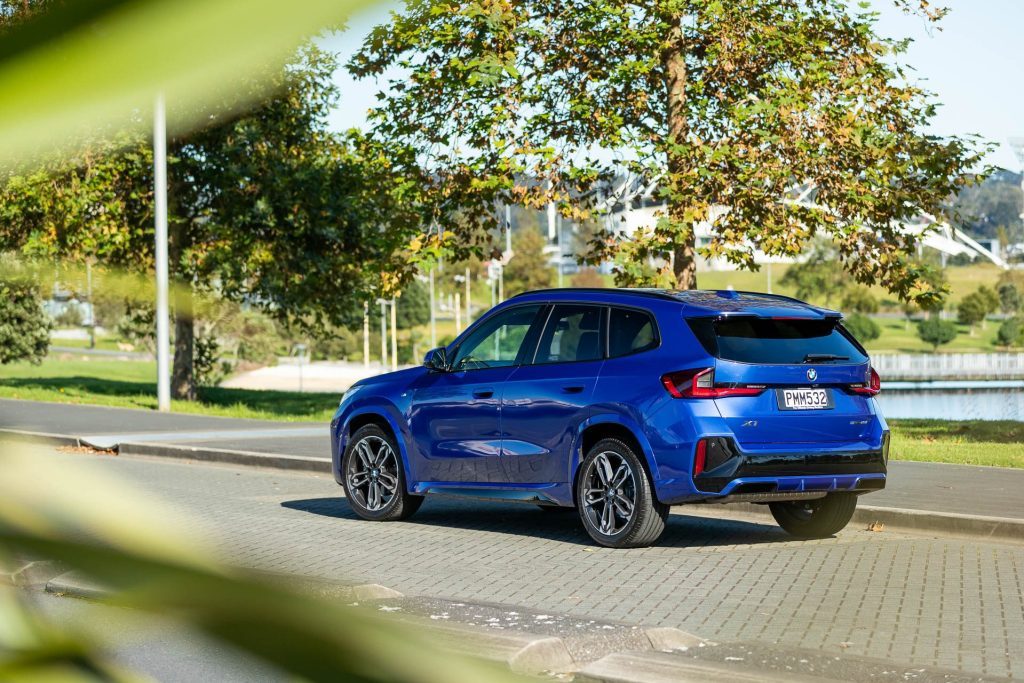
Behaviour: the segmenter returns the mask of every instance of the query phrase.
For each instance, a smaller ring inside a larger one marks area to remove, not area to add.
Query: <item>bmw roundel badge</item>
[[[807,380],[814,382],[817,378],[817,371],[813,368],[809,368],[806,372]]]

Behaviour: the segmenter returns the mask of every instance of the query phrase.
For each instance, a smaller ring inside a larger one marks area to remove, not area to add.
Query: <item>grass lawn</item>
[[[0,365],[0,398],[8,398],[151,409],[156,409],[156,363],[151,361],[96,360],[64,353],[46,358],[39,366],[26,363]],[[216,388],[201,390],[200,401],[172,401],[173,412],[219,416],[279,420],[328,422],[341,396],[327,393],[307,393]]]
[[[875,322],[881,327],[882,333],[878,339],[865,343],[865,347],[871,352],[932,353],[932,347],[920,339],[917,332],[917,324],[912,320],[908,326],[906,319],[874,317]],[[957,324],[959,333],[951,342],[939,347],[939,352],[982,352],[989,353],[1007,350],[996,346],[994,342],[1000,325],[1000,321],[988,320],[984,327],[977,325],[971,337],[969,326]]]
[[[960,422],[940,420],[907,419],[888,421],[892,431],[890,458],[900,460],[919,461],[1007,467],[1024,469],[1024,422],[1008,421],[970,421]]]

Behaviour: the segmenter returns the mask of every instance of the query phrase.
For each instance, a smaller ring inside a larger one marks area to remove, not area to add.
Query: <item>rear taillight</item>
[[[696,446],[693,468],[693,476],[695,477],[705,471],[707,456],[707,439],[699,439]]]
[[[872,366],[869,370],[868,382],[863,384],[851,385],[850,390],[855,393],[868,396],[872,396],[877,395],[880,391],[880,377],[875,369]]]
[[[663,375],[660,380],[669,393],[675,398],[721,398],[731,396],[755,396],[760,394],[764,391],[764,387],[741,386],[715,386],[713,368],[680,371]]]

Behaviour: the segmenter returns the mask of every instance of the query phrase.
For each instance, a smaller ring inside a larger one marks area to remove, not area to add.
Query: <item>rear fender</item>
[[[612,424],[621,426],[629,430],[641,447],[641,454],[645,461],[653,479],[657,480],[658,476],[657,462],[652,447],[640,424],[630,417],[614,413],[605,413],[592,416],[580,424],[573,441],[569,463],[568,482],[574,482],[576,473],[583,458],[582,447],[584,432],[590,427],[603,424]]]

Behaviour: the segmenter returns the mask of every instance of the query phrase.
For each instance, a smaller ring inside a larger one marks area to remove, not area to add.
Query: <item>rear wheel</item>
[[[852,517],[857,505],[857,496],[849,493],[833,493],[819,499],[770,503],[769,506],[773,516],[781,527],[792,535],[803,538],[822,538],[832,536],[846,527]]]
[[[350,440],[342,460],[343,486],[347,498],[354,512],[364,519],[378,521],[392,521],[408,518],[421,506],[424,497],[407,494],[405,476],[399,451],[391,435],[376,425],[371,424],[358,429]]]
[[[604,439],[593,446],[588,452],[581,466],[577,487],[578,508],[583,525],[593,540],[606,547],[619,548],[642,547],[653,544],[662,535],[669,508],[657,501],[647,474],[636,454],[624,443],[616,439]]]

